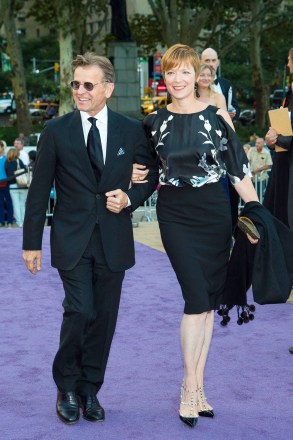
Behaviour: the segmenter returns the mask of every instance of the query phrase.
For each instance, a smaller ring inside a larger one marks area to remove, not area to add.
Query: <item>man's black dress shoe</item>
[[[73,424],[77,422],[80,417],[78,400],[75,392],[64,392],[58,391],[56,407],[57,415],[64,423],[69,424]]]
[[[291,346],[289,346],[289,352],[292,353],[293,353],[293,345]]]
[[[87,420],[87,421],[96,422],[100,422],[105,420],[105,412],[95,395],[86,395],[84,396],[79,396],[80,400],[81,407],[83,411],[83,418]]]

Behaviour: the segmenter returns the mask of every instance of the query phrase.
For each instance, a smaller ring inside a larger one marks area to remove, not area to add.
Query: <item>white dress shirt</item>
[[[217,92],[222,95],[223,95],[223,92],[221,88],[219,81],[217,84],[213,83],[212,86],[215,92]],[[217,76],[215,76],[214,81],[216,80]]]
[[[29,157],[27,152],[22,149],[19,153],[19,157],[22,161],[25,166],[28,166],[29,164]]]
[[[107,138],[108,116],[108,110],[106,104],[103,109],[93,117],[97,118],[96,125],[99,130],[100,134],[102,147],[104,163],[105,163],[106,158]],[[89,116],[90,117],[88,113],[83,111],[80,111],[80,116],[81,114],[83,133],[84,133],[85,145],[87,145],[87,142],[88,134],[92,125],[88,120]]]
[[[103,109],[93,117],[97,118],[96,125],[99,130],[100,134],[102,147],[104,164],[106,160],[107,140],[108,116],[108,110],[106,104]],[[82,122],[83,134],[84,132],[85,145],[87,145],[88,134],[92,125],[88,120],[89,116],[88,112],[80,111]],[[128,201],[127,207],[132,205],[129,198],[127,195]]]

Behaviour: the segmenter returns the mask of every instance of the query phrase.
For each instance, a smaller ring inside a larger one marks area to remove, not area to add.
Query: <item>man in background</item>
[[[256,187],[257,193],[261,202],[265,191],[268,178],[268,174],[266,170],[270,169],[272,165],[272,159],[269,150],[264,148],[264,138],[257,138],[255,142],[255,147],[251,147],[247,154],[253,176],[252,179]]]
[[[240,110],[238,104],[236,93],[231,81],[225,78],[217,76],[217,70],[220,64],[220,60],[219,60],[217,52],[211,48],[207,48],[202,52],[201,59],[201,63],[209,65],[213,69],[216,74],[213,87],[217,92],[225,96],[228,111],[230,116],[232,120],[239,115]]]
[[[21,138],[19,137],[15,139],[14,143],[14,147],[19,153],[19,157],[22,161],[25,166],[28,166],[29,164],[29,158],[28,154],[24,151],[23,146],[24,148],[24,140]]]

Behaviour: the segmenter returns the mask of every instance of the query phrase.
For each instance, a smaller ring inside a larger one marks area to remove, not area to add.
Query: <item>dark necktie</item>
[[[96,118],[91,117],[87,119],[92,125],[89,132],[87,140],[87,148],[89,157],[91,164],[96,176],[97,180],[100,180],[100,178],[104,165],[102,146],[101,142],[100,133],[96,125]]]
[[[219,77],[215,78],[214,83],[216,86],[219,82],[218,78]]]

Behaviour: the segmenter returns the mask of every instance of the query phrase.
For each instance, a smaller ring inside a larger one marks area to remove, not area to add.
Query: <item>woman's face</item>
[[[212,75],[210,69],[206,68],[200,74],[198,78],[198,85],[201,87],[205,88],[209,87],[212,81]]]
[[[290,74],[293,74],[293,57],[290,57],[290,53],[289,52],[288,59],[288,67],[290,71]]]
[[[165,72],[165,83],[168,91],[170,95],[176,99],[183,99],[192,95],[194,95],[194,89],[196,78],[195,71],[191,64],[182,64],[169,70]]]

